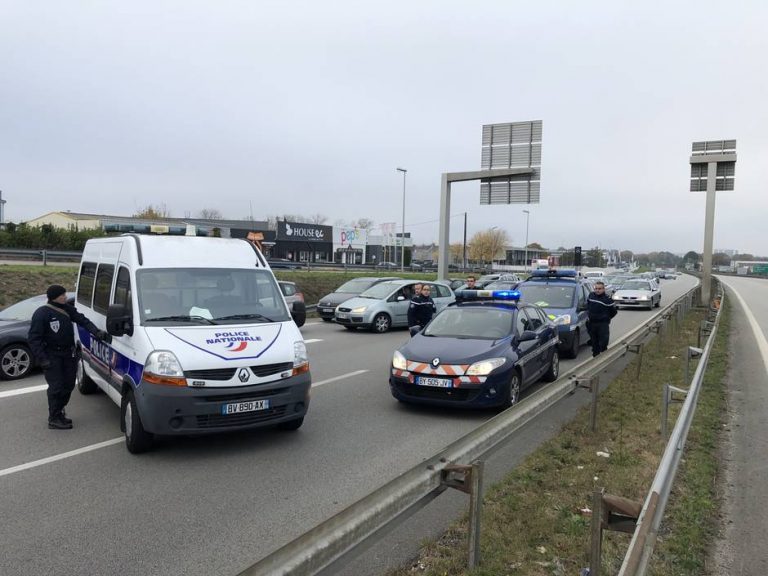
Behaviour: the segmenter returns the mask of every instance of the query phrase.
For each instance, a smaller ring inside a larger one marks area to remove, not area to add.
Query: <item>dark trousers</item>
[[[48,387],[47,393],[49,410],[49,421],[61,415],[62,411],[68,403],[75,384],[78,359],[71,353],[65,354],[49,354],[49,358],[51,363],[49,368],[45,370],[44,374]]]
[[[589,321],[589,334],[591,342],[592,352],[593,357],[598,355],[607,349],[609,341],[609,322],[593,322]]]

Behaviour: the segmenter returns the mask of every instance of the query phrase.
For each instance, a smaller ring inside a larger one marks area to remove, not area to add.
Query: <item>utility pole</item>
[[[464,222],[463,245],[463,258],[462,263],[463,261],[462,268],[465,273],[466,272],[467,264],[467,211],[464,214]]]

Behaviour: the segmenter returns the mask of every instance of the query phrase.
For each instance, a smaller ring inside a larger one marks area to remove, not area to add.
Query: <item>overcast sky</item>
[[[543,119],[542,203],[531,206],[529,240],[548,246],[618,247],[635,251],[703,249],[704,194],[688,193],[690,143],[694,140],[737,138],[736,191],[718,194],[715,247],[768,255],[768,73],[767,2],[544,2],[480,1],[338,2],[150,0],[114,1],[0,0],[0,188],[6,201],[6,220],[23,221],[55,210],[128,215],[149,204],[165,205],[174,217],[214,207],[230,218],[262,218],[277,214],[324,214],[329,222],[369,217],[377,223],[402,222],[402,176],[395,167],[407,167],[406,229],[420,242],[437,241],[441,172],[480,169],[481,126],[490,123]],[[525,205],[479,206],[479,183],[454,185],[450,240],[461,241],[464,211],[468,213],[468,234],[494,226],[505,229],[514,245],[525,242]]]

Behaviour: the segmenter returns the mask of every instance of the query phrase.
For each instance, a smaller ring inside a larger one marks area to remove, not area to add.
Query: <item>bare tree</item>
[[[224,219],[223,215],[218,209],[212,208],[203,208],[198,214],[198,218],[205,220],[220,220]]]
[[[133,216],[136,218],[147,219],[164,219],[170,217],[170,213],[167,209],[166,205],[164,203],[157,206],[150,204],[143,208],[136,211]]]
[[[327,221],[327,217],[319,213],[316,213],[309,218],[310,223],[318,225],[323,225]]]

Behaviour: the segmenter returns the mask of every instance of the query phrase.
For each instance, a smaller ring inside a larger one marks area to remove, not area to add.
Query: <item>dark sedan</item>
[[[399,401],[447,406],[466,406],[477,407],[500,406],[504,408],[514,405],[519,399],[521,390],[542,378],[551,382],[559,376],[558,340],[556,328],[538,306],[517,304],[518,293],[507,291],[464,290],[457,293],[457,303],[446,307],[420,332],[394,353],[389,379],[391,393]]]
[[[27,376],[35,366],[35,362],[27,343],[27,337],[32,316],[35,310],[46,303],[47,299],[45,295],[40,295],[21,301],[6,308],[0,312],[0,380],[15,380]],[[75,294],[67,293],[68,298],[71,302]]]

